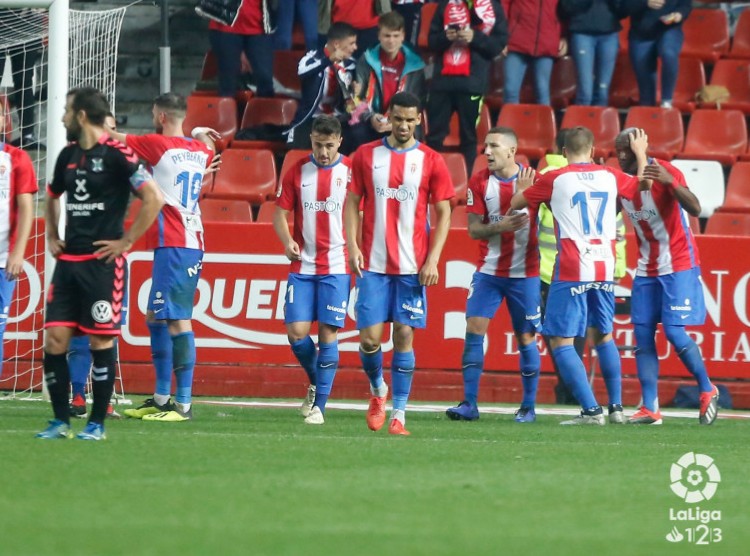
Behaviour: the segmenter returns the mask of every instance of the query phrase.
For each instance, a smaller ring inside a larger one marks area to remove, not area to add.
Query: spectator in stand
[[[274,33],[274,50],[290,50],[292,46],[292,36],[294,21],[299,22],[302,27],[305,43],[305,50],[310,51],[316,49],[318,44],[317,15],[318,3],[314,0],[278,0],[278,5],[276,22],[277,26]]]
[[[302,94],[298,108],[288,133],[287,142],[291,149],[311,149],[311,135],[313,120],[318,116],[324,114],[333,115],[342,122],[348,122],[356,104],[355,100],[354,81],[355,63],[352,57],[357,48],[356,30],[349,24],[340,22],[332,24],[328,32],[328,39],[324,47],[307,53],[300,61],[298,72],[301,80]],[[340,152],[348,155],[352,149],[351,131],[348,125],[342,125],[344,139]]]
[[[657,60],[661,57],[661,107],[672,107],[672,101],[678,73],[678,60],[684,39],[682,23],[690,15],[692,0],[632,0],[624,3],[626,7],[625,15],[630,15],[631,25],[629,33],[629,54],[639,88],[639,105],[650,106],[657,104],[656,86],[657,80]]]
[[[550,80],[554,59],[567,53],[567,42],[561,33],[561,24],[558,14],[558,0],[505,0],[505,4],[510,35],[505,51],[506,57],[504,64],[504,103],[519,103],[521,88],[528,65],[533,65],[535,93],[537,104],[550,105]]]
[[[366,50],[378,43],[378,15],[391,11],[390,1],[386,0],[320,0],[318,4],[319,9],[318,16],[318,30],[321,35],[326,35],[331,25],[338,22],[350,24],[356,31],[357,43],[361,52]],[[320,39],[319,44],[324,41]]]
[[[361,131],[358,143],[368,142],[385,136],[391,132],[391,125],[386,116],[387,109],[394,94],[401,91],[410,92],[422,100],[426,92],[424,69],[425,65],[422,59],[409,45],[405,44],[404,18],[395,10],[379,17],[379,44],[367,50],[358,60],[356,79],[361,88],[361,99],[367,103],[367,109],[359,116],[364,125],[357,126]]]
[[[397,12],[404,18],[405,40],[413,46],[416,46],[418,37],[421,19],[421,10],[426,0],[392,0],[392,10]]]
[[[217,61],[218,69],[219,95],[233,97],[236,93],[241,64],[240,58],[243,51],[251,64],[257,89],[256,96],[263,97],[273,97],[273,43],[271,13],[269,7],[269,0],[244,0],[241,4],[237,17],[233,25],[225,25],[212,20],[209,25],[209,40]]]
[[[429,49],[438,54],[427,103],[428,127],[427,143],[433,149],[442,150],[444,138],[448,135],[451,116],[454,111],[458,114],[461,151],[466,161],[467,169],[471,172],[477,153],[477,142],[476,127],[487,86],[491,60],[500,54],[507,41],[507,23],[500,3],[496,0],[477,0],[470,2],[463,0],[440,0],[430,26],[428,39]]]
[[[609,89],[619,49],[619,32],[622,28],[620,22],[624,0],[560,0],[560,4],[570,35],[570,51],[577,67],[577,90],[575,105],[608,106]]]

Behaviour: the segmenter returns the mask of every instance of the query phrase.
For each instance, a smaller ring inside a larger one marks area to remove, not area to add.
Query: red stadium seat
[[[689,16],[683,24],[684,40],[680,55],[685,56],[697,57],[708,63],[714,63],[729,52],[729,27],[727,13],[721,9],[693,9]]]
[[[305,51],[295,50],[274,50],[273,69],[273,76],[284,88],[288,90],[288,94],[277,92],[277,96],[287,96],[289,95],[296,96],[300,95],[301,89],[301,84],[298,73],[298,67],[300,59],[304,56]]]
[[[735,213],[722,211],[714,213],[708,220],[705,231],[705,235],[724,235],[737,237],[738,236],[750,236],[750,213]]]
[[[510,127],[516,131],[519,137],[518,153],[525,155],[530,159],[537,160],[543,157],[546,153],[554,150],[554,142],[556,134],[556,127],[553,110],[550,106],[523,104],[505,104],[501,110],[497,122],[498,126]]]
[[[731,58],[750,59],[750,10],[745,9],[740,14],[736,25],[729,56]]]
[[[730,93],[730,100],[720,103],[720,108],[741,110],[746,115],[750,115],[750,61],[746,60],[728,59],[722,59],[715,64],[711,75],[711,85],[718,85],[726,87]],[[716,103],[701,103],[701,107],[705,107],[710,108],[717,107]]]
[[[214,179],[214,188],[205,196],[209,198],[246,201],[254,205],[259,205],[266,201],[274,198],[276,190],[276,169],[273,151],[261,149],[257,150],[249,149],[228,149],[222,153],[222,164]]]
[[[726,195],[724,202],[721,207],[721,211],[748,210],[750,207],[750,162],[738,162],[732,166],[727,184]]]
[[[451,228],[468,228],[468,214],[465,206],[457,206],[453,208],[451,215]]]
[[[684,131],[681,113],[675,108],[668,109],[662,108],[637,106],[630,109],[627,115],[625,123],[626,128],[633,127],[644,128],[648,136],[649,148],[649,154],[657,158],[670,160],[683,149]]]
[[[282,127],[288,127],[291,123],[297,109],[297,100],[285,98],[260,98],[256,97],[249,100],[242,118],[241,129],[260,128],[266,124]],[[237,140],[232,143],[232,148],[269,149],[276,151],[283,151],[286,147],[286,141],[260,140]]]
[[[636,80],[628,54],[621,52],[617,57],[612,80],[610,86],[610,94],[609,105],[620,108],[626,108],[637,102],[639,94],[638,86]]]
[[[273,218],[276,211],[276,203],[272,201],[265,202],[259,207],[257,216],[254,222],[261,223],[273,223]],[[294,213],[290,210],[287,215],[287,221],[291,231],[294,224]]]
[[[617,135],[620,131],[619,115],[616,109],[611,107],[581,106],[570,106],[566,111],[562,121],[561,128],[572,128],[578,126],[585,126],[593,132],[594,138],[594,156],[605,158],[614,153],[614,142]]]
[[[621,170],[618,159],[616,156],[612,156],[614,157],[609,157],[605,160],[604,165],[605,166]]]
[[[212,79],[216,77],[218,73],[218,67],[217,63],[216,58],[211,49],[205,54],[204,58],[201,71],[200,80],[208,80]]]
[[[733,110],[696,110],[690,120],[682,153],[678,154],[677,158],[704,160],[716,160],[726,166],[734,164],[739,156],[743,155],[747,148],[747,132],[745,118],[741,111]]]
[[[252,222],[252,213],[250,204],[244,201],[235,201],[207,198],[200,202],[201,215],[204,222],[227,222],[248,223]]]
[[[468,184],[468,179],[466,163],[463,155],[459,153],[441,153],[445,161],[451,176],[455,191],[455,196],[451,201],[451,206],[462,205],[466,204],[466,192]]]
[[[217,131],[221,136],[221,141],[216,147],[220,151],[224,145],[228,145],[232,140],[237,130],[237,104],[234,98],[226,97],[214,97],[190,95],[187,99],[187,111],[183,126],[183,131],[188,137],[193,128],[199,126],[208,126]]]
[[[491,118],[488,107],[483,103],[479,116],[476,128],[477,130],[477,143],[478,153],[484,149],[484,140],[488,131],[491,126]],[[443,147],[452,150],[457,150],[460,146],[459,123],[458,114],[454,112],[451,117],[450,124],[450,130],[443,143]]]
[[[699,58],[689,57],[680,57],[678,74],[675,89],[673,96],[673,106],[678,109],[683,113],[691,113],[696,109],[695,95],[706,83],[706,77],[703,63]],[[660,85],[659,87],[659,97],[660,95]]]
[[[420,24],[417,42],[417,46],[423,51],[428,51],[428,38],[430,25],[437,8],[437,4],[433,3],[427,3],[422,6],[420,17]]]

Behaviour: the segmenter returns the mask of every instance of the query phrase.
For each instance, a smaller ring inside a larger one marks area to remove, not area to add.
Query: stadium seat
[[[703,62],[698,58],[681,56],[679,59],[679,67],[676,85],[673,97],[673,107],[677,108],[683,113],[692,113],[696,107],[695,95],[706,83],[706,76]],[[659,86],[659,97],[661,93],[660,84]]]
[[[549,106],[530,104],[506,104],[502,107],[496,125],[513,128],[518,133],[519,143],[517,153],[525,155],[532,160],[540,160],[546,153],[554,151],[554,142],[556,134],[556,127],[553,109]]]
[[[488,90],[484,98],[484,102],[490,109],[497,110],[502,106],[503,102],[504,80],[504,57],[500,56],[492,61],[490,66]]]
[[[420,50],[425,51],[429,50],[428,45],[429,28],[432,20],[437,8],[437,4],[433,3],[426,3],[421,7],[419,31],[417,41],[417,45]]]
[[[197,96],[191,94],[187,99],[187,111],[183,126],[183,133],[190,137],[191,130],[198,126],[205,126],[215,129],[221,136],[221,142],[217,144],[217,150],[221,150],[222,146],[231,143],[237,130],[237,104],[234,98],[224,97]]]
[[[455,206],[452,211],[451,216],[451,228],[468,228],[468,216],[467,211],[465,206]]]
[[[712,72],[710,81],[711,85],[718,85],[726,87],[730,93],[730,100],[721,103],[719,107],[714,103],[701,103],[700,106],[709,108],[718,107],[722,109],[729,110],[733,109],[740,110],[746,115],[750,115],[750,61],[746,60],[730,59],[720,59],[714,66]]]
[[[645,129],[648,136],[649,154],[657,158],[670,160],[683,149],[684,130],[680,111],[675,108],[668,109],[656,107],[635,106],[630,109],[625,120],[625,128],[634,127]]]
[[[275,197],[276,187],[276,168],[273,151],[263,149],[233,149],[228,149],[222,153],[222,164],[215,177],[213,189],[205,196],[211,198],[229,200],[239,200],[258,205]]]
[[[456,195],[451,201],[451,206],[462,205],[466,204],[466,192],[468,184],[468,177],[466,163],[463,155],[459,153],[441,153],[445,161],[450,173]]]
[[[678,154],[677,158],[705,160],[716,160],[727,166],[735,163],[738,157],[744,154],[747,148],[747,132],[745,118],[742,112],[735,110],[696,110],[690,120],[682,153]]]
[[[730,173],[726,190],[726,197],[721,207],[721,211],[730,211],[737,210],[741,211],[750,209],[750,162],[738,162],[732,166]]]
[[[218,72],[218,67],[217,63],[216,58],[212,50],[208,50],[205,54],[201,70],[200,80],[204,81],[213,79],[217,76]]]
[[[724,201],[725,192],[723,168],[717,161],[695,160],[673,160],[672,164],[684,174],[688,187],[697,197],[701,205],[700,218],[709,218]]]
[[[750,59],[750,10],[745,9],[740,14],[735,29],[730,50],[729,57],[743,59],[747,60]]]
[[[738,236],[750,236],[750,213],[715,212],[708,220],[705,231],[705,235],[724,235],[737,237]]]
[[[621,53],[617,57],[614,71],[610,87],[610,92],[609,105],[619,108],[626,108],[636,103],[639,95],[638,85],[627,52]]]
[[[491,126],[491,117],[487,106],[483,104],[480,111],[479,120],[476,127],[477,131],[477,147],[479,153],[484,149],[484,140],[488,131]],[[459,123],[458,114],[454,112],[451,117],[450,124],[450,130],[443,143],[443,147],[450,150],[457,150],[460,146]]]
[[[684,41],[680,54],[682,56],[688,56],[697,57],[708,63],[714,63],[729,52],[729,27],[727,13],[721,9],[693,9],[689,16],[683,23]]]
[[[247,104],[242,119],[240,130],[252,128],[262,129],[266,125],[274,126],[278,129],[288,127],[293,120],[298,104],[296,100],[287,98],[252,98]],[[286,142],[282,140],[236,140],[231,144],[232,148],[255,149],[270,149],[276,151],[282,151],[286,149]]]
[[[605,160],[604,165],[605,166],[621,170],[618,159],[616,156],[611,156],[613,157],[609,157]]]
[[[572,128],[578,126],[585,126],[594,133],[594,156],[605,158],[614,154],[614,142],[617,135],[620,131],[619,115],[616,109],[611,107],[581,106],[570,106],[566,111],[561,124],[561,128]]]
[[[550,79],[550,99],[552,107],[556,109],[564,109],[574,101],[577,89],[576,72],[576,67],[572,56],[565,56],[555,59]],[[520,97],[521,103],[532,104],[536,102],[536,96],[534,90],[533,73],[532,68],[529,68],[525,75]]]
[[[301,50],[274,50],[273,69],[273,76],[277,82],[285,88],[285,91],[276,91],[276,96],[299,98],[301,94],[301,84],[298,73],[298,67],[300,59],[304,56],[305,51]]]
[[[273,217],[276,210],[276,203],[273,201],[268,201],[260,205],[255,221],[257,223],[273,223]],[[287,220],[291,231],[293,226],[294,214],[292,211],[288,211]]]
[[[281,181],[288,171],[296,162],[302,158],[308,157],[311,153],[311,151],[302,149],[292,149],[285,154],[281,169],[279,175],[279,183]]]
[[[128,221],[133,221],[141,207],[142,203],[141,200],[136,197],[131,197],[130,203],[128,209],[125,220]]]
[[[200,202],[201,215],[204,222],[225,222],[248,223],[252,222],[252,213],[250,204],[245,201],[236,201],[206,198]]]

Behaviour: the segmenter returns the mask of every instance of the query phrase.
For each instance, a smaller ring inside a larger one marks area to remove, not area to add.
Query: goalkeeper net
[[[63,12],[64,33],[50,33],[51,24],[60,25],[60,15],[51,16],[53,9],[0,7],[0,115],[6,122],[4,137],[0,139],[21,147],[29,154],[34,164],[40,191],[35,200],[36,216],[28,246],[24,274],[18,281],[10,308],[3,344],[3,371],[0,377],[0,398],[39,398],[43,388],[43,323],[45,271],[50,262],[46,257],[43,223],[45,188],[65,134],[60,121],[67,89],[80,86],[93,86],[104,92],[114,113],[117,51],[121,27],[126,7],[102,11],[57,10],[56,14]],[[123,399],[122,379],[118,367],[115,390],[118,401]],[[60,49],[67,47],[67,65],[60,69],[58,57]],[[62,46],[54,42],[63,36]],[[10,4],[0,0],[0,6]],[[54,58],[50,65],[50,52]]]

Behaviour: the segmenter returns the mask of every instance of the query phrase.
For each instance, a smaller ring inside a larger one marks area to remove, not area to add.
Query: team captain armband
[[[148,181],[153,179],[152,175],[147,171],[143,165],[140,165],[136,171],[129,177],[131,185],[134,189],[139,189],[144,182]]]

